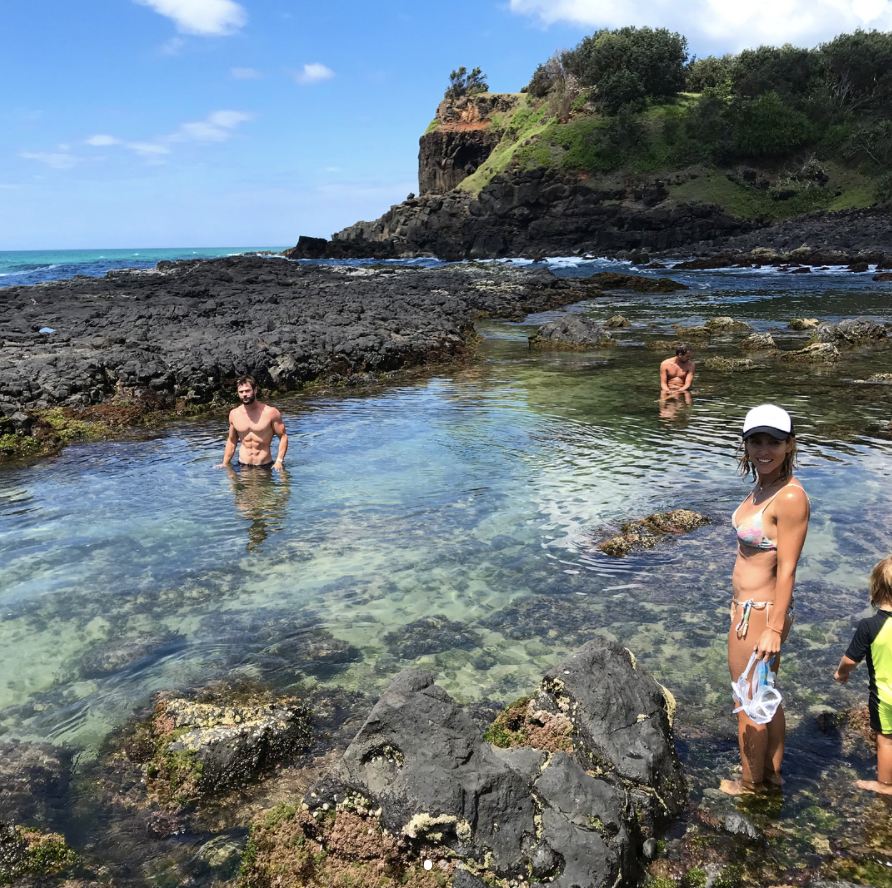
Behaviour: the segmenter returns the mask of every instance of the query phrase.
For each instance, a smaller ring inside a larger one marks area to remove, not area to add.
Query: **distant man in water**
[[[661,397],[688,392],[692,384],[694,375],[695,365],[691,358],[691,348],[688,343],[680,342],[675,346],[675,357],[661,361],[660,370]]]
[[[252,376],[242,376],[237,381],[237,392],[242,404],[229,413],[229,432],[222,462],[215,467],[229,466],[239,444],[238,463],[244,467],[273,468],[277,470],[282,468],[288,445],[288,436],[279,410],[257,400],[258,385]],[[280,438],[275,463],[271,451],[272,440],[274,436]]]

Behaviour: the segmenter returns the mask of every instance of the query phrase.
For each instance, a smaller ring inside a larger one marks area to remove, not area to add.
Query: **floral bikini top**
[[[787,484],[771,497],[766,502],[760,510],[742,521],[739,525],[735,522],[737,509],[732,516],[732,522],[737,534],[738,540],[748,546],[766,551],[777,551],[777,544],[769,539],[764,533],[763,526],[763,514],[767,507],[785,487],[798,485]]]

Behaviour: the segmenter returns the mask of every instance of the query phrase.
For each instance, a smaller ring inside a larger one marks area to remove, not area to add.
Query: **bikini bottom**
[[[747,600],[741,602],[733,598],[730,609],[730,615],[732,623],[736,615],[736,608],[743,606],[743,612],[742,617],[736,627],[736,630],[740,638],[745,638],[747,634],[751,612],[753,609],[758,610],[766,610],[766,624],[770,622],[770,608],[774,606],[774,602]],[[794,600],[792,599],[786,613],[786,618],[792,623],[794,616]]]

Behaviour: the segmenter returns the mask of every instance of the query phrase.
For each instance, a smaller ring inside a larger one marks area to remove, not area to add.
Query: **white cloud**
[[[165,145],[157,143],[147,142],[127,142],[124,143],[127,148],[142,156],[166,155],[170,153],[170,149]]]
[[[236,128],[240,123],[253,119],[254,115],[249,113],[229,110],[221,110],[212,113],[202,121],[183,123],[177,131],[165,139],[170,142],[223,142],[233,137]]]
[[[261,79],[263,75],[261,72],[249,67],[235,67],[231,69],[231,75],[234,79],[241,80],[252,80]]]
[[[104,147],[119,144],[120,140],[112,136],[105,134],[96,134],[85,140],[86,144],[96,147]]]
[[[232,0],[135,0],[140,4],[148,6],[174,21],[179,32],[207,36],[218,36],[231,34],[247,23],[247,14],[244,8]]]
[[[781,45],[788,42],[802,46],[811,46],[857,28],[892,30],[892,2],[888,0],[750,0],[746,3],[727,0],[679,0],[673,4],[661,0],[510,0],[510,8],[513,12],[538,18],[545,25],[566,22],[591,28],[633,26],[665,27],[684,34],[697,44],[701,55],[758,46],[762,44]]]
[[[81,158],[65,153],[48,153],[40,152],[36,153],[21,151],[20,156],[26,159],[35,160],[57,169],[68,169],[72,168],[81,162]]]
[[[326,66],[320,63],[313,63],[304,65],[302,70],[293,74],[298,83],[305,84],[311,84],[321,82],[333,78],[335,75],[333,71]]]

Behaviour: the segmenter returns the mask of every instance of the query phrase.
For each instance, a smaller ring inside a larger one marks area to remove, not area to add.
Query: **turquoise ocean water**
[[[280,246],[263,246],[259,247],[221,248],[153,248],[78,250],[0,251],[0,287],[28,285],[51,280],[68,279],[75,275],[102,276],[110,269],[131,268],[150,268],[162,260],[214,258],[243,253],[269,250],[278,252],[285,248]]]

